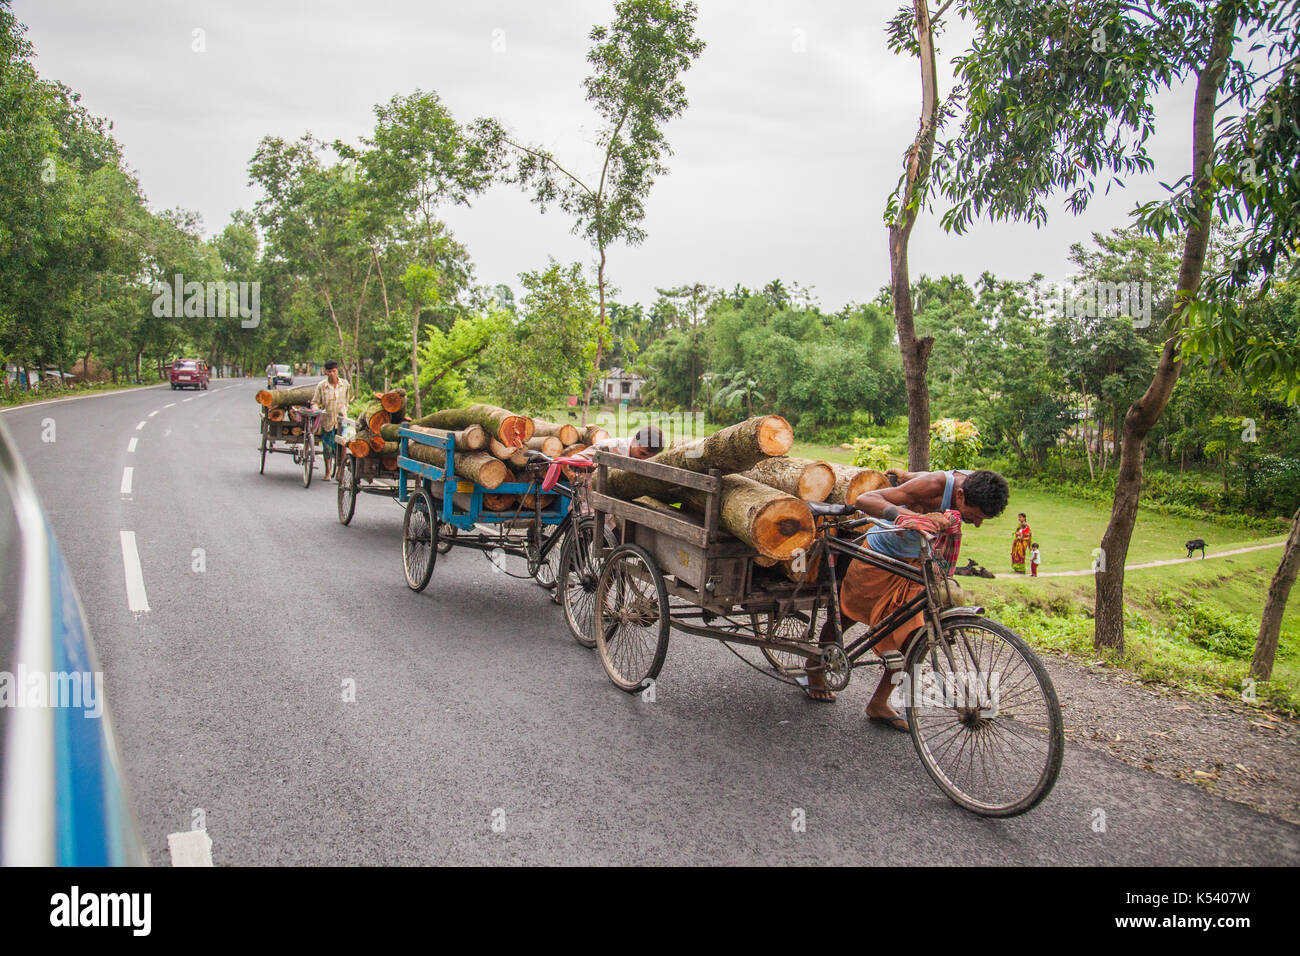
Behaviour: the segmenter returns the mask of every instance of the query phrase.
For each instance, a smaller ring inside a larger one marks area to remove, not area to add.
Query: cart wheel
[[[904,695],[909,726],[918,755],[933,780],[958,805],[984,817],[1012,817],[1033,808],[1050,792],[1060,771],[1064,749],[1064,735],[1059,703],[1048,673],[1029,646],[1014,632],[997,622],[976,614],[944,619],[940,641],[933,641],[927,628],[916,632],[906,653]]]
[[[314,443],[310,430],[307,430],[303,442],[301,455],[301,459],[303,471],[303,482],[305,488],[309,488],[311,483],[314,464]]]
[[[657,677],[666,655],[670,626],[668,598],[663,576],[648,553],[637,545],[623,544],[615,548],[602,568],[595,594],[593,628],[596,648],[609,679],[619,688],[631,693],[642,690],[646,682]]]
[[[341,524],[348,525],[354,515],[359,481],[356,471],[355,459],[350,459],[345,466],[339,465],[339,476],[337,496],[338,500],[338,517]]]
[[[404,517],[402,550],[404,571],[408,587],[417,592],[424,590],[430,580],[437,556],[438,528],[431,498],[423,488],[413,491],[408,501]]]
[[[755,636],[761,639],[778,639],[790,642],[806,643],[816,646],[818,637],[815,627],[817,612],[815,606],[810,612],[789,611],[777,622],[777,614],[772,612],[751,615]],[[776,672],[786,675],[803,674],[810,660],[796,653],[761,647],[762,654]]]
[[[453,539],[457,536],[459,529],[452,525],[440,522],[438,527],[437,546],[437,551],[440,555],[449,553],[454,545]]]
[[[595,518],[588,515],[583,517],[567,532],[563,545],[557,549],[560,553],[559,570],[557,577],[557,591],[569,629],[577,642],[587,648],[595,647],[594,622],[595,594],[600,575],[599,559],[593,548]],[[612,548],[617,543],[614,536],[607,528],[604,537],[606,546]]]
[[[264,474],[265,464],[267,454],[268,442],[267,436],[264,429],[262,436],[261,451],[261,462],[259,470],[259,474]]]
[[[549,590],[554,589],[557,583],[564,546],[568,539],[568,531],[564,535],[564,540],[554,543],[544,559],[540,557],[541,545],[545,543],[545,539],[538,540],[536,547],[530,539],[526,549],[528,571],[538,585]]]

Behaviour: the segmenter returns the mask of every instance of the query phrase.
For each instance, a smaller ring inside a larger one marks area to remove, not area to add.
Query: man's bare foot
[[[872,722],[879,723],[897,730],[908,731],[906,718],[896,712],[890,705],[889,700],[894,686],[892,682],[890,673],[886,671],[866,707],[866,714]]]
[[[835,702],[837,696],[825,686],[825,680],[823,674],[819,672],[812,672],[805,678],[806,683],[801,681],[800,685],[808,697],[814,701],[821,702]]]

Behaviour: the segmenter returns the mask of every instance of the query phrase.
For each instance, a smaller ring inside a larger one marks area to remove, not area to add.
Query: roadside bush
[[[1172,635],[1220,656],[1235,660],[1249,660],[1253,653],[1258,628],[1247,616],[1233,613],[1211,605],[1189,600],[1182,594],[1165,593],[1157,599],[1157,605],[1172,616]]]

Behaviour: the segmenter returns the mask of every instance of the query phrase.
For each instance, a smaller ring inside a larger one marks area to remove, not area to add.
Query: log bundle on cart
[[[678,442],[648,460],[701,474],[715,470],[723,476],[719,496],[719,521],[726,531],[758,552],[754,562],[762,567],[779,568],[780,573],[797,580],[816,574],[816,570],[794,560],[812,544],[817,530],[807,502],[852,503],[861,494],[889,485],[882,472],[789,456],[794,437],[792,428],[784,418],[772,415],[752,418],[702,438]],[[674,509],[703,519],[708,503],[706,493],[664,480],[613,468],[609,470],[605,492],[609,496],[657,509]]]

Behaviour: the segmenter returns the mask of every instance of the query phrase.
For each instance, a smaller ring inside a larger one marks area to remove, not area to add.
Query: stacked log
[[[741,475],[723,475],[720,503],[720,520],[723,527],[733,535],[755,549],[762,555],[782,561],[792,558],[797,551],[808,548],[816,537],[814,521],[806,502]],[[683,507],[702,515],[706,505],[706,493],[693,489],[679,489]]]
[[[558,457],[564,451],[564,442],[557,434],[531,438],[526,444],[526,448],[541,452],[549,457]],[[571,428],[573,426],[563,426]]]
[[[533,437],[554,437],[558,439],[562,446],[574,444],[579,441],[580,437],[579,429],[571,424],[558,424],[537,418],[532,419],[534,426]]]
[[[398,441],[400,437],[400,428],[406,427],[419,433],[441,438],[451,438],[457,451],[475,451],[484,450],[488,443],[488,436],[480,426],[473,425],[459,431],[455,431],[419,426],[409,422],[400,424],[392,423],[381,427],[380,434],[386,441]]]
[[[294,405],[309,405],[315,392],[315,385],[291,388],[270,390],[266,389],[259,390],[255,395],[255,400],[261,405],[268,408],[284,408]]]
[[[836,477],[835,486],[825,500],[830,503],[839,504],[853,504],[861,494],[887,487],[889,483],[887,477],[881,472],[873,469],[831,464]]]
[[[784,456],[793,445],[793,432],[787,421],[779,416],[759,416],[723,429],[706,437],[676,444],[648,460],[696,472],[703,473],[715,468],[725,475],[746,472],[768,458]],[[629,501],[645,495],[671,501],[679,490],[669,483],[616,469],[609,469],[608,494]]]
[[[470,425],[479,425],[489,434],[508,447],[519,447],[534,436],[535,426],[533,419],[515,414],[497,406],[479,404],[462,408],[441,410],[422,417],[415,423],[423,426],[456,430],[463,429]]]
[[[495,489],[512,477],[510,470],[503,461],[485,452],[457,452],[454,457],[456,475],[478,483],[488,490]],[[408,446],[408,457],[445,469],[446,453],[440,448],[409,441]]]
[[[744,474],[748,477],[806,501],[824,502],[834,489],[837,478],[832,466],[826,462],[800,458],[778,457],[761,462]]]

